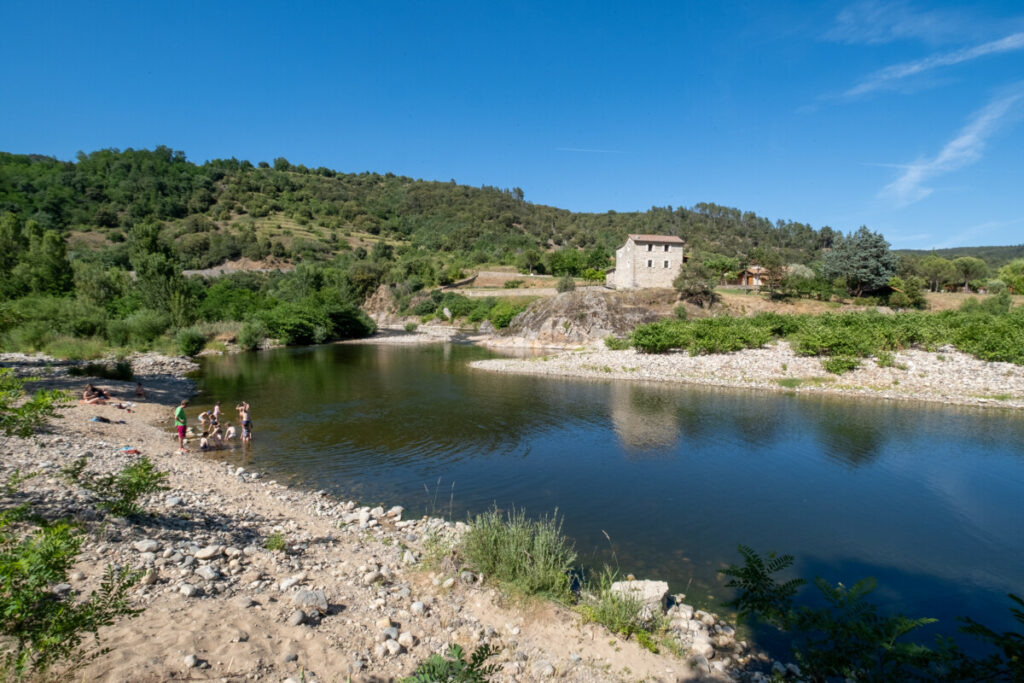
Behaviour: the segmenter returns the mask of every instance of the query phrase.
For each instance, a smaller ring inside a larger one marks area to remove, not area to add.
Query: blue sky
[[[881,232],[898,248],[1024,243],[1024,3],[1009,2],[686,2],[157,2],[68,3],[3,0],[0,4],[0,150],[73,159],[78,150],[169,145],[196,161],[231,156],[256,162],[284,156],[292,162],[356,172],[368,170],[471,184],[523,188],[527,200],[580,211],[633,210],[709,202],[851,232],[862,224]]]

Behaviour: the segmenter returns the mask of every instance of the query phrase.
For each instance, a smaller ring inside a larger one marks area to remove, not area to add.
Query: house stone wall
[[[654,242],[636,242],[630,237],[624,245],[616,251],[616,261],[614,274],[614,286],[618,289],[671,288],[684,260],[684,244],[662,244]]]

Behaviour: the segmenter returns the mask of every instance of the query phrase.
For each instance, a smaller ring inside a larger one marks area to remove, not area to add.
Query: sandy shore
[[[785,341],[767,347],[726,354],[691,356],[686,353],[643,354],[631,349],[620,351],[597,348],[527,359],[492,359],[472,362],[472,367],[487,371],[596,379],[672,382],[775,391],[826,393],[861,398],[925,401],[949,404],[1024,409],[1024,366],[982,361],[949,347],[933,352],[909,350],[896,353],[892,365],[882,368],[876,359],[864,359],[859,369],[840,375],[830,374],[823,369],[820,358],[797,356]]]
[[[102,645],[112,649],[73,674],[74,680],[116,681],[218,680],[223,681],[385,681],[409,674],[422,659],[457,642],[469,651],[485,641],[498,648],[496,681],[530,681],[557,678],[576,681],[727,679],[720,671],[743,657],[720,650],[692,667],[687,660],[668,654],[656,655],[593,624],[584,624],[576,613],[544,602],[514,603],[485,580],[454,567],[430,570],[423,567],[431,538],[455,537],[464,525],[406,515],[400,507],[365,506],[283,486],[246,467],[242,449],[178,455],[171,427],[171,407],[195,390],[191,381],[180,376],[190,367],[187,361],[158,367],[142,363],[137,370],[149,395],[131,407],[70,405],[46,432],[29,439],[0,437],[1,477],[15,469],[43,474],[25,483],[25,491],[51,515],[86,519],[87,540],[70,580],[71,590],[84,595],[97,586],[106,564],[127,565],[148,571],[131,595],[144,614],[101,630]],[[58,473],[75,458],[87,457],[90,471],[119,470],[131,457],[120,449],[132,446],[168,473],[168,489],[145,502],[151,516],[140,520],[112,519],[96,511],[88,493],[67,484]],[[669,614],[683,644],[717,624],[708,614]],[[50,373],[41,385],[78,391],[85,382],[44,361],[28,369]],[[119,399],[129,399],[135,383],[99,381]],[[279,533],[288,544],[285,552],[264,549],[266,539]]]

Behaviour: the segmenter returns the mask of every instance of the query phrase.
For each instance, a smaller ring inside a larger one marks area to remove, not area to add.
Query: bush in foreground
[[[587,590],[583,591],[584,595],[589,594],[575,609],[583,615],[585,621],[600,623],[610,631],[628,638],[634,635],[642,646],[653,652],[658,653],[656,638],[664,634],[665,626],[663,615],[646,613],[644,603],[637,597],[612,591],[611,587],[617,576],[609,567],[605,567],[597,582]]]
[[[72,592],[54,593],[52,586],[66,581],[70,569],[76,560],[83,538],[74,526],[64,521],[50,522],[33,517],[25,506],[4,510],[0,519],[0,630],[14,641],[7,644],[3,657],[4,679],[20,680],[30,673],[42,676],[56,663],[76,659],[80,662],[83,639],[90,633],[98,643],[98,630],[121,617],[133,616],[142,611],[130,608],[128,591],[140,577],[137,573],[108,566],[99,590],[93,591],[85,601],[78,601]],[[21,523],[31,519],[39,526],[30,531]],[[92,653],[92,658],[104,652],[100,650]]]
[[[68,399],[68,395],[61,391],[38,391],[25,401],[26,393],[23,387],[26,379],[15,377],[11,369],[0,369],[0,432],[7,436],[27,437],[44,425],[48,419],[57,416],[57,408]]]
[[[419,665],[410,677],[402,679],[402,683],[486,683],[489,676],[497,672],[499,667],[495,664],[483,664],[487,659],[499,651],[488,644],[480,645],[466,662],[463,649],[456,643],[449,647],[446,658],[436,654],[431,655]]]
[[[737,609],[741,618],[759,620],[788,633],[794,656],[808,679],[815,682],[837,680],[878,681],[934,680],[955,681],[1024,681],[1024,634],[1013,632],[998,633],[968,618],[963,618],[961,631],[987,643],[994,651],[983,659],[968,656],[948,639],[939,639],[934,649],[909,640],[911,633],[937,620],[929,618],[910,618],[900,614],[887,614],[868,598],[878,585],[873,577],[864,578],[848,588],[841,583],[833,585],[821,578],[813,581],[825,606],[797,605],[795,598],[807,581],[797,578],[780,583],[773,575],[792,566],[793,556],[770,553],[762,556],[743,544],[738,549],[744,561],[742,566],[732,565],[720,572],[729,578],[724,587],[736,589],[736,597],[725,605]],[[1024,601],[1011,593],[1010,598],[1017,606],[1010,609],[1016,621],[1024,626]]]
[[[127,517],[140,514],[144,511],[138,501],[142,496],[168,489],[162,484],[168,473],[158,471],[152,461],[145,457],[141,457],[118,472],[101,475],[85,471],[87,458],[80,458],[64,469],[63,473],[68,480],[92,492],[98,499],[97,506],[114,515]]]
[[[562,533],[562,523],[557,511],[538,520],[527,520],[524,510],[511,510],[506,516],[495,508],[478,516],[472,521],[471,529],[462,540],[458,551],[474,569],[493,577],[502,583],[527,595],[541,594],[560,599],[568,599],[570,592],[569,572],[577,556],[569,541]]]

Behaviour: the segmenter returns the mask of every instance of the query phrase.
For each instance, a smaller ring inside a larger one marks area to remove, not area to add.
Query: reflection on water
[[[631,453],[642,452],[647,456],[669,453],[680,437],[680,426],[674,416],[678,403],[675,396],[671,392],[661,391],[652,386],[617,381],[611,385],[609,394],[610,413],[616,434],[625,450]]]
[[[331,346],[237,355],[205,361],[198,402],[250,400],[256,429],[248,464],[306,486],[374,503],[401,503],[414,515],[452,510],[457,519],[494,505],[524,507],[533,515],[559,508],[584,563],[591,568],[607,563],[638,575],[668,580],[673,591],[687,591],[691,599],[715,602],[725,598],[718,569],[737,560],[736,544],[795,554],[800,574],[850,583],[870,572],[879,578],[887,603],[917,617],[970,614],[1009,629],[1006,591],[1024,592],[1024,457],[1024,419],[1013,413],[656,384],[567,380],[469,371],[467,362],[491,354],[475,347],[438,345],[429,347]]]

